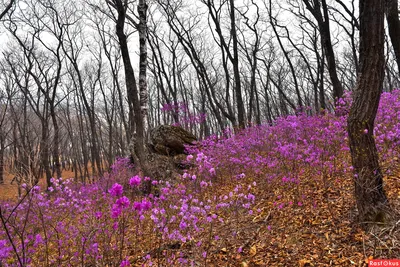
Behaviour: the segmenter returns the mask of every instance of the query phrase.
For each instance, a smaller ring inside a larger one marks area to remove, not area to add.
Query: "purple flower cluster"
[[[32,188],[26,198],[17,206],[15,202],[1,203],[2,215],[7,218],[6,227],[0,228],[0,266],[18,266],[20,261],[26,266],[107,266],[131,266],[131,259],[140,257],[143,264],[150,266],[158,261],[150,255],[143,256],[143,251],[150,251],[161,243],[170,244],[177,240],[181,243],[192,242],[196,247],[189,257],[183,253],[159,255],[170,266],[188,265],[207,260],[215,246],[223,245],[224,237],[218,230],[224,228],[232,229],[232,235],[236,234],[243,215],[254,216],[262,210],[256,208],[258,199],[257,192],[268,192],[272,197],[271,212],[281,212],[288,208],[301,209],[311,205],[316,210],[319,206],[308,193],[300,190],[302,184],[309,183],[316,179],[330,179],[327,186],[333,186],[336,178],[349,177],[352,170],[349,161],[349,149],[347,143],[346,118],[351,98],[347,96],[339,100],[336,114],[324,114],[313,116],[302,114],[280,118],[272,125],[255,126],[234,134],[228,128],[225,132],[226,138],[211,137],[203,141],[201,150],[192,147],[187,160],[196,166],[182,175],[181,179],[172,183],[132,174],[129,169],[129,159],[118,159],[107,174],[96,183],[88,185],[77,184],[67,179],[52,179],[51,193],[42,191],[38,186]],[[400,90],[382,94],[374,132],[381,159],[389,168],[400,155]],[[144,196],[138,190],[144,180],[157,186],[157,194]],[[180,109],[188,113],[188,108],[180,104],[174,107],[165,107],[165,111]],[[291,198],[285,196],[286,189],[290,189],[297,194]],[[242,253],[243,249],[239,244],[235,252]],[[268,225],[268,229],[274,234],[274,226]],[[24,190],[29,191],[28,186],[23,186]]]

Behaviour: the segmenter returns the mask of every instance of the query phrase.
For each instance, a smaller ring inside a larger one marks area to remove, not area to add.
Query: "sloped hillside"
[[[298,115],[279,119],[272,125],[255,126],[236,134],[226,130],[224,138],[209,137],[186,158],[196,166],[189,170],[177,181],[166,182],[153,178],[134,176],[129,170],[127,160],[117,160],[111,171],[94,184],[83,186],[66,179],[53,180],[54,185],[47,194],[40,187],[26,188],[28,194],[18,202],[5,202],[1,203],[2,225],[0,233],[0,259],[2,266],[366,266],[369,258],[400,258],[399,224],[375,229],[370,233],[363,233],[355,220],[356,211],[353,196],[353,177],[346,133],[346,115],[350,98],[342,100],[336,114],[325,114],[316,116]],[[383,94],[376,124],[375,134],[385,175],[385,188],[395,211],[399,207],[400,191],[399,183],[400,123],[400,91]],[[143,195],[140,190],[142,182],[151,179],[155,189],[152,195]]]

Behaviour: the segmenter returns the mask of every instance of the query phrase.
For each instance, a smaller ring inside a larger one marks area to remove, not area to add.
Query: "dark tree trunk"
[[[54,109],[54,107],[51,108],[51,113],[54,130],[53,145],[53,157],[55,169],[57,176],[57,178],[60,178],[62,175],[60,160],[59,145],[60,138],[59,137],[59,128],[57,118]]]
[[[395,55],[399,73],[400,71],[400,21],[398,15],[398,1],[396,0],[386,0],[386,16],[388,25],[389,33],[389,34]]]
[[[220,105],[215,96],[214,90],[210,90],[216,104],[227,119],[232,123],[234,127],[245,128],[245,109],[242,95],[240,71],[239,66],[238,41],[236,25],[235,5],[233,0],[226,1],[218,8],[216,8],[214,1],[206,0],[208,1],[202,1],[208,6],[209,14],[214,23],[216,32],[218,36],[222,55],[223,66],[226,77],[226,94],[225,99],[227,110],[229,112],[224,111],[225,108]],[[227,42],[223,33],[221,10],[223,4],[227,3],[228,5],[230,20],[230,32],[231,40]],[[237,116],[233,115],[231,107],[229,90],[230,86],[230,72],[228,68],[228,60],[232,64],[233,72],[233,88],[234,98],[236,102],[237,110]],[[232,41],[232,48],[229,46]]]
[[[40,145],[41,150],[40,153],[41,161],[41,165],[45,172],[45,176],[46,180],[47,188],[51,186],[51,182],[52,174],[50,167],[50,163],[49,156],[50,156],[49,149],[49,135],[48,137],[49,129],[48,123],[46,120],[42,120],[42,137]]]
[[[125,80],[128,97],[131,126],[131,130],[135,129],[131,144],[132,147],[131,152],[135,162],[138,162],[141,169],[145,176],[151,176],[146,163],[145,148],[145,134],[146,125],[144,125],[143,116],[140,103],[138,86],[137,88],[136,80],[130,58],[126,33],[125,35],[124,30],[126,15],[126,5],[127,3],[120,0],[114,0],[115,8],[118,14],[118,17],[116,23],[116,32],[123,61],[125,74]],[[140,1],[139,12],[145,12],[147,7],[144,1]],[[146,85],[146,81],[142,77],[143,67],[141,64],[141,86]],[[143,56],[141,54],[139,59],[143,60]],[[143,49],[143,43],[141,43],[141,49]],[[147,96],[141,95],[142,99]],[[138,24],[145,22],[142,21]],[[140,27],[137,24],[136,27]]]
[[[4,158],[5,144],[4,137],[2,133],[0,133],[0,184],[4,184]]]
[[[237,35],[236,26],[235,9],[234,0],[230,0],[230,12],[231,28],[231,32],[233,44],[233,57],[232,61],[234,74],[235,90],[235,95],[237,104],[238,114],[238,124],[239,128],[245,128],[246,124],[245,119],[245,110],[242,95],[239,66],[238,44],[238,40]]]
[[[338,78],[336,65],[335,56],[330,35],[330,25],[329,21],[328,8],[325,0],[322,0],[323,16],[324,18],[320,25],[322,42],[323,44],[327,61],[328,71],[331,79],[333,91],[333,97],[335,101],[343,96],[343,88],[341,83]]]
[[[16,0],[11,0],[5,8],[0,14],[0,20],[3,18],[12,7],[15,1]]]
[[[388,201],[383,188],[383,177],[381,169],[379,165],[377,149],[373,135],[374,123],[382,90],[384,74],[384,0],[370,0],[368,1],[360,1],[360,72],[354,94],[354,99],[348,119],[348,128],[350,148],[355,175],[355,196],[359,214],[360,221],[368,223],[385,222],[385,218],[389,207]]]
[[[327,61],[328,71],[331,79],[333,92],[333,97],[335,101],[343,96],[343,87],[338,78],[336,65],[335,56],[330,35],[330,22],[327,4],[325,0],[319,1],[321,0],[303,0],[308,10],[312,13],[314,17],[317,21],[323,47]]]

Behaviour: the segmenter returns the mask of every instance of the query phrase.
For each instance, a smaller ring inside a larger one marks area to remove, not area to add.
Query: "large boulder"
[[[162,180],[167,181],[172,179],[178,174],[176,166],[171,158],[167,156],[154,153],[150,153],[147,157],[148,169],[149,173],[152,177],[154,179]]]
[[[154,128],[150,131],[150,140],[149,145],[151,152],[163,155],[169,156],[173,156],[181,154],[185,154],[185,145],[193,145],[197,139],[194,135],[183,128],[178,126],[166,125],[161,125]]]
[[[178,176],[178,175],[183,173],[184,170],[193,166],[186,160],[187,154],[186,156],[185,145],[193,145],[197,138],[192,134],[181,127],[168,125],[161,125],[154,128],[150,131],[149,141],[146,145],[146,160],[145,167],[148,175],[153,179],[173,182]],[[144,189],[144,192],[150,193],[152,189],[151,183],[147,183]],[[134,158],[131,154],[131,163],[134,163]],[[130,151],[134,151],[133,147]]]

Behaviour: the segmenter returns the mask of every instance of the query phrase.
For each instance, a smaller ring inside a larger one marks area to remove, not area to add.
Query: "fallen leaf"
[[[250,256],[252,256],[256,255],[257,251],[256,246],[255,245],[251,247],[249,252]]]
[[[306,259],[302,259],[300,260],[299,261],[299,267],[314,266],[311,262],[311,261]]]
[[[329,237],[329,233],[327,232],[326,231],[325,236],[328,241],[330,240]]]

